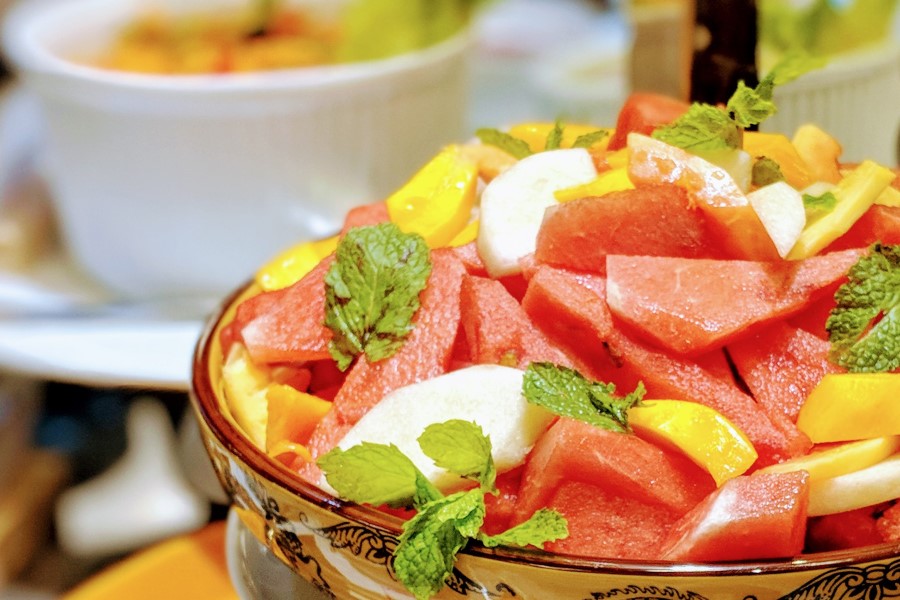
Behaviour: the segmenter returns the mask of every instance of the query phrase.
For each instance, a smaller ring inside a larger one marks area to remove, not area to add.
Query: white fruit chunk
[[[526,157],[490,182],[483,190],[480,203],[480,221],[477,247],[489,274],[493,277],[515,274],[520,272],[519,260],[534,251],[537,236],[546,208],[558,204],[553,193],[558,190],[586,183],[596,178],[597,173],[590,154],[585,149],[577,148],[540,152]]]
[[[873,505],[900,497],[900,453],[894,455],[870,467],[822,481],[811,482],[808,515],[815,516],[838,513]]]
[[[779,254],[782,258],[786,257],[799,238],[806,224],[806,214],[801,194],[784,181],[778,181],[758,189],[747,195],[750,204],[756,213],[773,242]]]
[[[497,365],[476,365],[397,389],[387,395],[352,427],[337,446],[345,450],[362,442],[394,444],[439,488],[447,489],[458,483],[459,478],[439,468],[422,452],[417,439],[428,425],[454,419],[475,422],[491,440],[493,459],[498,473],[520,465],[538,437],[548,427],[553,416],[549,411],[527,402],[522,394],[523,370]]]

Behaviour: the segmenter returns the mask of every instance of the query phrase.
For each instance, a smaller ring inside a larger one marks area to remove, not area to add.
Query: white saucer
[[[285,598],[292,598],[298,600],[329,600],[326,596],[305,580],[295,574],[284,564],[267,550],[243,524],[233,508],[228,515],[226,526],[225,544],[226,560],[230,579],[241,600],[279,600]]]
[[[85,275],[60,248],[47,248],[36,258],[19,267],[0,267],[0,370],[16,372],[32,378],[101,387],[131,387],[185,391],[189,388],[193,349],[202,328],[204,311],[197,309],[190,313],[173,313],[170,305],[147,303],[137,307],[121,303],[105,288]],[[16,187],[16,183],[40,172],[42,133],[34,99],[16,85],[0,88],[0,193],[30,193]],[[100,309],[111,301],[113,311]]]

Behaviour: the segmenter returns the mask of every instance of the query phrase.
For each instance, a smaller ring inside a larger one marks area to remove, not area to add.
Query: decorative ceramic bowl
[[[278,462],[265,455],[246,438],[228,412],[222,390],[221,369],[222,355],[217,332],[232,318],[235,303],[255,291],[250,286],[234,294],[209,321],[195,353],[191,396],[207,451],[239,518],[247,529],[290,569],[333,598],[411,598],[395,577],[392,568],[392,550],[397,546],[401,523],[397,518],[369,508],[341,501],[306,482]],[[900,592],[900,544],[884,544],[854,550],[805,555],[796,559],[737,563],[683,564],[595,559],[546,553],[538,550],[503,548],[489,549],[473,543],[460,554],[451,578],[437,598],[489,598],[601,600],[756,600],[869,599],[896,598]]]
[[[39,101],[46,127],[46,169],[66,244],[77,261],[103,283],[128,296],[203,293],[221,297],[277,252],[300,239],[324,237],[336,231],[349,207],[390,193],[434,151],[464,134],[467,32],[427,48],[379,60],[273,71],[200,75],[152,75],[108,70],[76,62],[76,58],[97,55],[125,25],[144,13],[148,0],[38,0],[19,3],[5,20],[3,32],[6,56]],[[207,11],[234,4],[234,0],[171,1],[182,10]],[[291,0],[299,5],[337,5],[320,0]]]

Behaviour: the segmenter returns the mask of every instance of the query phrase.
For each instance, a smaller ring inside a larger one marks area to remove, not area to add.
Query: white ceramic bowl
[[[794,81],[776,88],[774,98],[779,111],[760,127],[766,131],[779,131],[791,137],[798,126],[814,122],[841,142],[843,149],[842,159],[846,162],[860,162],[865,159],[872,159],[887,165],[898,165],[898,139],[900,129],[900,41],[888,41],[883,44],[834,58],[823,68],[806,74]]]
[[[46,123],[46,169],[68,249],[88,272],[116,291],[131,296],[178,294],[221,294],[234,287],[274,253],[303,238],[320,237],[335,230],[349,206],[376,200],[398,187],[423,157],[464,134],[467,33],[426,49],[378,61],[289,70],[226,75],[164,76],[114,72],[73,62],[102,48],[122,25],[136,16],[148,0],[36,0],[14,6],[3,27],[6,56],[39,100]],[[219,6],[229,0],[193,0],[190,7]]]

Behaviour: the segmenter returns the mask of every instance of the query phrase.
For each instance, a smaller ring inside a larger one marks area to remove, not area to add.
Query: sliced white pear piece
[[[362,442],[394,444],[439,488],[448,489],[458,483],[459,478],[437,467],[422,451],[417,440],[428,425],[454,419],[475,422],[491,440],[492,455],[497,471],[502,472],[521,464],[538,437],[548,426],[553,417],[549,411],[527,402],[522,394],[523,370],[497,365],[476,365],[397,389],[387,395],[352,427],[337,446],[345,450]]]
[[[546,208],[558,204],[553,193],[558,190],[586,183],[593,180],[598,174],[588,150],[577,148],[540,152],[526,157],[490,182],[483,190],[480,203],[480,226],[477,241],[478,249],[489,274],[493,277],[515,274],[521,271],[519,260],[534,251],[536,239]]]
[[[773,242],[780,256],[785,258],[799,238],[806,224],[806,215],[802,195],[784,181],[779,181],[758,189],[748,194],[747,198]]]
[[[723,169],[730,175],[741,191],[745,193],[750,189],[752,180],[752,173],[754,161],[752,156],[746,150],[727,148],[713,151],[699,152],[697,154],[711,163]]]
[[[848,511],[900,498],[900,454],[895,454],[885,460],[867,468],[825,480],[811,482],[808,512],[809,516],[817,516]]]

